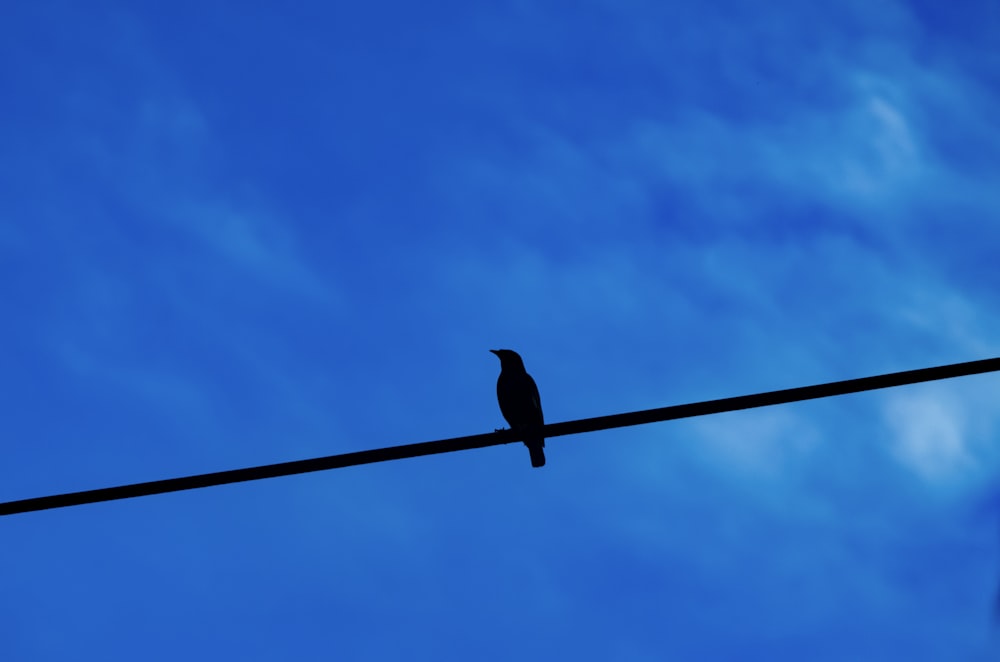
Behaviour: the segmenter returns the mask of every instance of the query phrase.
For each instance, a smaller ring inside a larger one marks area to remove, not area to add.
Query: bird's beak
[[[499,356],[499,350],[490,349],[489,351],[492,353],[496,354],[495,355]]]

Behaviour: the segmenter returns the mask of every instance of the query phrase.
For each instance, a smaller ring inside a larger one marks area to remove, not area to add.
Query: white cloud
[[[232,265],[250,272],[262,281],[304,296],[327,300],[336,293],[330,283],[313,271],[299,251],[296,238],[289,225],[283,224],[263,213],[250,213],[223,202],[198,201],[176,208],[164,221],[196,238],[218,255],[224,258]]]
[[[824,202],[833,208],[860,209],[876,208],[886,212],[909,207],[908,197],[940,167],[932,161],[925,146],[926,139],[914,123],[912,92],[877,75],[865,73],[853,75],[852,95],[844,105],[796,111],[777,121],[750,123],[743,117],[730,118],[696,109],[688,109],[670,122],[650,120],[637,123],[619,148],[622,155],[632,154],[633,166],[643,171],[650,186],[663,179],[689,193],[699,206],[721,221],[738,223],[775,204],[804,199]],[[906,213],[894,213],[894,217],[905,218]]]
[[[966,415],[961,405],[940,387],[930,390],[905,390],[896,392],[888,397],[884,410],[884,416],[894,435],[892,441],[892,454],[901,465],[926,482],[933,485],[945,485],[969,477],[979,469],[977,461],[969,446]]]
[[[789,473],[796,471],[800,463],[807,462],[820,443],[821,437],[816,428],[789,409],[771,409],[739,412],[699,419],[692,425],[700,437],[698,448],[712,464],[742,477],[768,482],[787,478]]]
[[[914,282],[903,281],[899,284],[902,291],[899,302],[890,313],[914,332],[933,335],[970,358],[984,358],[1000,354],[1000,345],[988,331],[1000,321],[992,312],[957,290],[932,281],[921,280]]]
[[[921,137],[916,134],[903,104],[876,90],[861,92],[855,104],[844,116],[834,119],[843,142],[832,145],[830,155],[817,154],[822,161],[813,164],[829,190],[860,201],[875,202],[884,197],[892,197],[906,190],[908,186],[919,179],[924,170]]]

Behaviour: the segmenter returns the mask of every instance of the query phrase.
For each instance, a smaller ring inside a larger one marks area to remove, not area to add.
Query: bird
[[[532,467],[542,467],[545,463],[543,432],[544,418],[538,388],[532,377],[527,373],[522,359],[518,353],[509,349],[490,350],[498,357],[501,363],[501,371],[497,381],[497,397],[501,413],[514,431],[520,434],[529,451]]]

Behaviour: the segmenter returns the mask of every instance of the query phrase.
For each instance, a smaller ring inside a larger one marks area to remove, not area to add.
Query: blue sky
[[[362,3],[40,2],[8,5],[0,22],[0,278],[5,462],[0,463],[0,501],[491,431],[504,424],[495,402],[496,347],[518,349],[540,387],[547,419],[552,422],[1000,355],[996,245],[1000,242],[1000,8],[995,2],[667,3],[649,1]],[[531,470],[524,447],[510,446],[12,517],[0,520],[0,656],[9,660],[661,659],[994,660],[999,642],[990,622],[1000,571],[997,378],[996,374],[774,408],[551,440],[545,469]]]

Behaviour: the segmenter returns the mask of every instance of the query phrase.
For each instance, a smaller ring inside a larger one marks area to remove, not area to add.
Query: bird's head
[[[523,360],[517,352],[509,349],[504,349],[492,350],[488,350],[495,354],[501,362],[501,367],[502,369],[506,367],[524,369]]]

